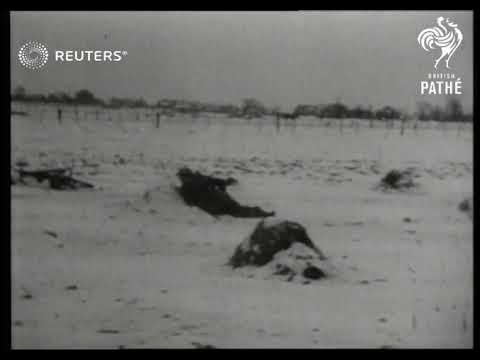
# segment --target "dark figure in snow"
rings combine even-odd
[[[63,123],[62,122],[62,110],[63,109],[59,108],[57,110],[57,119],[59,124]]]
[[[94,188],[93,185],[83,181],[77,180],[71,177],[72,170],[70,169],[59,168],[59,169],[38,170],[30,171],[19,169],[17,170],[19,175],[19,183],[25,183],[25,180],[29,178],[35,179],[39,183],[46,181],[48,181],[49,186],[51,189],[58,190],[79,189],[84,188]]]
[[[192,206],[197,206],[211,215],[216,217],[222,215],[230,215],[234,217],[249,218],[260,218],[274,216],[275,212],[267,212],[256,206],[254,207],[242,206],[227,193],[226,187],[237,182],[234,178],[222,179],[204,175],[198,172],[194,172],[187,168],[183,168],[178,171],[177,175],[183,184],[177,190],[184,200],[187,205]]]

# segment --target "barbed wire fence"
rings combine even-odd
[[[128,131],[124,124],[128,121],[130,126],[136,123],[150,123],[153,129],[160,129],[164,126],[183,123],[188,123],[193,127],[202,125],[207,129],[212,126],[235,120],[245,126],[255,126],[259,132],[270,126],[274,127],[277,133],[287,130],[293,132],[299,127],[312,127],[325,128],[338,127],[338,131],[341,135],[348,129],[358,134],[367,129],[374,129],[383,126],[388,131],[394,131],[398,129],[400,135],[402,136],[411,131],[415,134],[422,130],[438,130],[442,132],[455,129],[460,137],[462,132],[473,129],[473,122],[459,121],[455,122],[441,121],[421,121],[417,119],[363,119],[300,117],[296,119],[281,119],[271,116],[254,119],[235,118],[225,114],[214,114],[198,112],[192,114],[157,108],[121,108],[117,109],[78,105],[18,103],[12,104],[12,116],[31,116],[38,118],[39,122],[46,125],[46,121],[50,118],[56,118],[58,126],[64,125],[64,120],[72,120],[79,128],[86,129],[81,123],[91,121],[108,121],[115,125],[123,132]]]

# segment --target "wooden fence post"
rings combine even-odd
[[[62,123],[62,110],[63,109],[59,108],[57,110],[57,119],[60,126]]]

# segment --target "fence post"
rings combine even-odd
[[[354,123],[354,128],[356,133],[358,133],[360,129],[360,123],[363,121],[359,119],[356,119]]]
[[[60,126],[62,123],[62,110],[63,109],[59,108],[57,110],[57,119]]]

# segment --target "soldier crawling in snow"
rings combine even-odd
[[[274,216],[275,212],[266,212],[257,206],[251,207],[241,205],[226,192],[226,187],[237,182],[234,178],[222,179],[204,175],[198,172],[194,172],[187,168],[181,168],[177,174],[182,184],[177,190],[184,200],[187,205],[192,206],[196,206],[216,217],[220,215],[229,215],[234,217],[249,218],[258,218]]]

